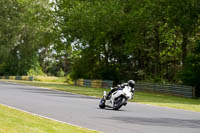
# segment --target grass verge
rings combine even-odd
[[[137,89],[133,100],[130,101],[135,102],[146,104],[154,105],[158,106],[169,107],[179,109],[181,109],[193,111],[200,112],[200,99],[195,99],[185,98],[167,95],[155,93],[145,92],[137,92]],[[104,90],[109,91],[109,89],[95,88],[91,88],[75,86],[71,86],[64,83],[49,83],[41,82],[33,81],[35,82],[27,81],[11,81],[30,85],[35,86],[49,88],[58,90],[65,91],[73,93],[87,95],[89,96],[102,97],[103,93]]]
[[[67,77],[62,77],[48,76],[34,76],[34,80],[36,81],[47,82],[59,82],[63,83],[67,81]]]
[[[0,104],[0,133],[97,133],[97,131],[94,131],[87,129],[74,126],[61,123],[51,120],[39,117],[39,116],[32,115],[24,112],[9,108]]]

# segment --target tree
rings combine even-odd
[[[71,0],[59,0],[57,3],[57,13],[60,19],[58,26],[60,27],[62,36],[66,39],[66,44],[73,46],[79,55],[74,61],[72,69],[77,78],[100,78],[104,79],[108,78],[116,81],[125,80],[130,78],[139,79],[167,79],[174,82],[177,81],[176,72],[181,68],[184,63],[184,59],[188,52],[186,51],[189,44],[193,44],[194,43],[189,41],[196,32],[198,25],[198,14],[199,8],[195,3],[199,0],[187,1],[158,0],[154,1],[146,0],[141,1],[131,0],[123,1],[119,0],[95,1],[84,0],[86,1],[78,0],[75,1]],[[84,65],[79,65],[84,62]]]
[[[1,0],[0,3],[1,8],[0,9],[0,58],[1,56],[0,61],[1,63],[9,54],[12,48],[12,45],[17,41],[17,37],[16,37],[18,33],[17,34],[18,29],[19,19],[19,14],[20,6],[17,1],[7,0]]]
[[[175,0],[169,0],[168,2],[169,6],[168,7],[167,12],[169,19],[169,25],[174,29],[180,33],[181,43],[182,56],[182,60],[183,66],[185,63],[185,58],[187,57],[188,51],[188,44],[190,44],[191,38],[193,36],[196,34],[195,32],[198,26],[199,20],[199,16],[200,6],[199,8],[200,1],[198,0],[179,0],[173,1]]]
[[[181,76],[182,81],[187,85],[195,86],[196,90],[196,96],[200,97],[200,77],[199,79],[200,71],[200,42],[199,39],[196,43],[195,49],[194,49],[193,53],[190,53],[187,57],[185,63],[185,65],[182,71]]]
[[[74,78],[109,79],[118,82],[129,79],[142,80],[150,80],[156,82],[180,82],[177,74],[185,64],[185,58],[192,52],[195,46],[195,42],[199,37],[199,13],[200,11],[199,0],[139,0],[105,0],[57,0],[50,4],[49,0],[19,0],[13,1],[9,0],[0,2],[1,6],[2,4],[0,22],[0,75],[24,75],[33,71],[38,72],[37,69],[43,71],[49,75],[56,75],[62,69],[66,75],[70,73]]]
[[[1,5],[7,9],[4,12],[8,10],[8,15],[3,15],[5,20],[1,20],[8,26],[7,27],[12,30],[6,32],[2,32],[5,37],[1,39],[2,45],[1,46],[3,50],[2,55],[6,54],[6,50],[9,54],[3,61],[0,74],[7,75],[26,75],[31,68],[35,69],[38,64],[38,52],[42,47],[46,47],[52,43],[53,35],[52,31],[54,24],[52,17],[51,5],[50,5],[48,0],[36,0],[32,1],[26,0],[18,0],[14,2],[9,0],[1,4],[10,5],[8,6]],[[7,23],[6,20],[12,21]],[[3,25],[1,29],[4,29]]]

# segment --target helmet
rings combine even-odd
[[[128,84],[132,89],[134,87],[135,83],[135,81],[134,80],[130,80],[129,79]]]

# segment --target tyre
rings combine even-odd
[[[100,101],[99,106],[101,109],[105,108],[105,99],[103,97]]]
[[[120,97],[116,99],[114,103],[113,110],[117,110],[121,108],[124,104],[125,98],[124,97]]]

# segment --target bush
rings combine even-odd
[[[65,75],[65,73],[62,69],[61,67],[60,69],[57,73],[57,76],[60,77],[64,77]]]
[[[72,79],[70,74],[68,74],[66,78],[66,82],[69,84],[73,84],[72,85],[74,84],[73,79]]]
[[[42,69],[38,63],[35,67],[30,69],[27,73],[28,76],[46,76],[46,75],[42,70]]]

